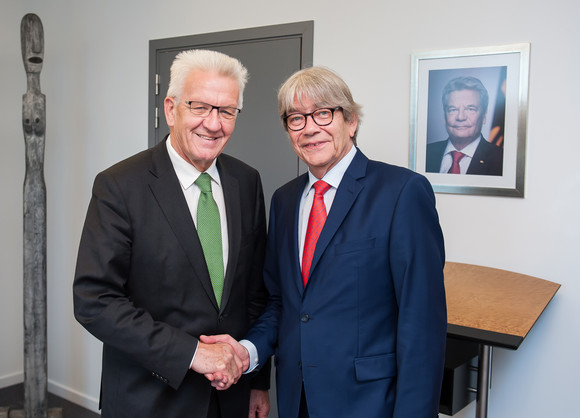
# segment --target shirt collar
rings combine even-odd
[[[184,190],[188,189],[197,179],[201,173],[191,164],[182,158],[173,147],[171,143],[171,138],[170,135],[166,142],[168,153],[173,166],[181,186]],[[219,174],[216,164],[216,160],[214,160],[209,168],[205,172],[209,174],[211,178],[221,186]]]
[[[336,165],[327,172],[321,180],[325,181],[328,185],[337,189],[345,173],[355,156],[357,151],[357,149],[353,144],[350,150]],[[309,179],[308,184],[306,189],[307,193],[311,188],[315,182],[319,180],[309,170]]]
[[[448,154],[452,151],[458,151],[464,154],[469,157],[473,158],[473,156],[480,142],[482,137],[481,138],[481,134],[477,139],[473,141],[461,150],[457,150],[453,145],[450,140],[447,141],[447,145],[445,150],[444,155]]]

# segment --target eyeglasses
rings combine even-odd
[[[224,107],[216,106],[202,102],[196,101],[185,101],[184,103],[188,105],[191,112],[194,116],[201,117],[205,118],[209,116],[213,109],[216,109],[221,119],[228,120],[234,120],[241,111],[242,110],[237,108],[228,106]]]
[[[334,108],[323,108],[317,109],[313,112],[305,114],[301,113],[292,113],[284,117],[285,125],[286,123],[287,128],[293,131],[298,131],[303,129],[306,125],[306,120],[308,116],[311,116],[314,122],[319,126],[326,126],[333,122],[333,118],[334,112],[338,110],[342,110],[342,107],[336,107]]]

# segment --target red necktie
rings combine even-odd
[[[451,151],[452,156],[453,160],[452,165],[448,172],[448,173],[453,174],[460,174],[460,168],[459,163],[465,156],[465,154],[461,152],[457,151]]]
[[[317,241],[326,220],[327,215],[324,200],[324,194],[328,191],[331,186],[322,180],[320,180],[313,184],[315,191],[313,203],[309,217],[304,245],[302,261],[302,275],[304,287],[306,286]]]

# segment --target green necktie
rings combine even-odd
[[[201,189],[197,211],[197,231],[202,246],[210,277],[218,305],[220,307],[223,290],[224,276],[224,270],[221,231],[219,210],[213,198],[211,186],[211,179],[208,173],[202,173],[195,182],[197,186]]]

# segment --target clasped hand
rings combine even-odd
[[[248,369],[250,361],[247,349],[241,345],[233,338],[226,334],[224,335],[208,336],[200,335],[200,340],[196,354],[191,368],[195,371],[205,376],[217,390],[224,390],[229,388],[233,384],[237,383],[243,372]]]

